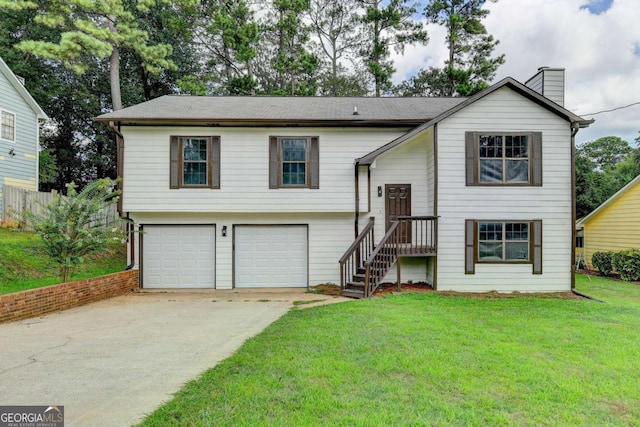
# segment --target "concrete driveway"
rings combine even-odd
[[[66,426],[127,426],[135,423],[166,401],[186,383],[234,352],[249,338],[255,335],[288,311],[296,300],[323,300],[327,303],[343,299],[306,293],[302,290],[270,290],[264,291],[204,291],[140,292],[42,317],[0,325],[0,405],[64,405]]]

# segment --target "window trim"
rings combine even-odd
[[[184,135],[177,136],[171,135],[170,140],[170,189],[204,189],[202,188],[216,189],[220,189],[220,136]],[[207,184],[201,185],[190,185],[184,184],[184,165],[183,140],[192,138],[195,139],[203,139],[207,140],[207,159],[206,163],[207,169]]]
[[[0,140],[7,141],[12,143],[16,143],[17,139],[17,117],[16,113],[3,109],[0,109]],[[2,116],[3,114],[7,114],[13,116],[13,139],[10,139],[2,137],[2,128],[3,130],[4,126],[2,123]]]
[[[465,222],[465,274],[475,274],[475,264],[492,264],[511,265],[532,264],[532,274],[542,274],[542,220],[498,219],[467,219]],[[528,238],[529,248],[529,260],[479,260],[479,223],[529,223],[529,234]]]
[[[279,136],[269,136],[269,189],[319,189],[319,136],[297,136],[281,135]],[[306,139],[305,184],[283,184],[283,166],[282,141],[290,139]]]
[[[542,186],[542,132],[526,131],[466,131],[465,136],[466,166],[466,186],[503,187]],[[479,139],[480,135],[522,136],[529,136],[529,156],[528,161],[529,165],[528,182],[504,182],[504,169],[503,172],[503,182],[480,182],[480,150]],[[503,161],[507,157],[502,157]]]

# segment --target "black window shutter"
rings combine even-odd
[[[478,159],[477,155],[478,151],[476,148],[475,133],[473,132],[465,132],[465,142],[466,164],[466,186],[473,186],[478,184]]]
[[[475,239],[476,221],[472,220],[465,220],[465,274],[475,274]]]
[[[278,138],[272,135],[269,139],[269,188],[273,189],[279,188],[278,181],[279,172],[278,151]]]
[[[311,137],[310,150],[309,154],[310,174],[310,180],[309,187],[312,189],[319,189],[319,137]]]
[[[543,181],[542,170],[542,132],[534,132],[533,137],[531,151],[531,157],[532,163],[531,168],[532,174],[531,185],[536,186],[542,186]]]
[[[171,136],[170,139],[170,188],[173,189],[180,188],[181,181],[180,176],[180,144],[179,137],[175,136]]]
[[[212,136],[210,139],[210,145],[209,168],[209,172],[210,176],[209,183],[210,188],[215,189],[219,189],[220,187],[220,136]]]
[[[532,254],[533,274],[542,274],[542,220],[534,220],[531,222],[532,232]]]

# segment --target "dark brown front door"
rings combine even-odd
[[[398,216],[411,216],[411,184],[385,184],[385,206],[386,226],[385,231],[389,229],[394,221],[396,221]],[[408,221],[401,224],[400,233],[400,242],[405,243],[411,243],[411,223]]]

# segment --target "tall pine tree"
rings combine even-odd
[[[504,55],[492,57],[493,52],[499,41],[494,39],[487,31],[481,21],[489,14],[489,10],[482,8],[486,0],[431,0],[424,10],[424,15],[429,23],[437,24],[445,27],[447,31],[446,43],[448,50],[448,59],[442,68],[432,67],[420,70],[413,78],[394,89],[394,93],[405,96],[470,96],[488,87],[499,66],[504,63]]]

